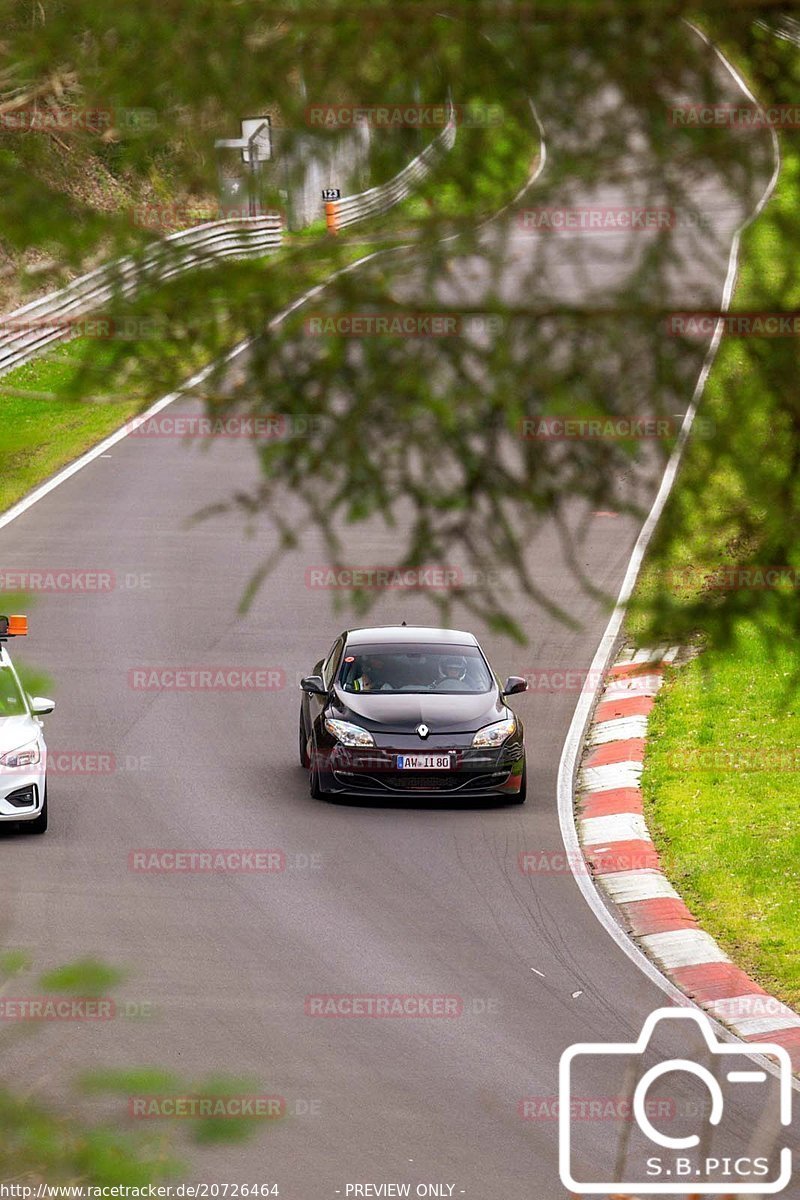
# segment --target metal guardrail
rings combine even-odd
[[[236,218],[210,222],[171,234],[147,248],[141,256],[131,256],[114,261],[72,281],[63,288],[0,317],[0,375],[25,363],[51,344],[81,333],[80,321],[97,316],[100,307],[116,296],[130,297],[142,285],[162,282],[190,270],[213,266],[221,259],[257,257],[279,248],[282,237],[282,217],[278,214],[248,218]]]
[[[211,266],[220,259],[259,256],[278,248],[282,239],[282,218],[278,214],[249,218],[239,218],[210,222],[168,235],[140,255],[119,259],[76,279],[63,288],[0,317],[0,375],[27,362],[50,345],[81,333],[81,323],[98,315],[101,306],[116,296],[129,297],[142,285],[162,282],[186,271]],[[391,180],[369,190],[325,204],[328,229],[334,232],[371,216],[381,214],[408,197],[456,141],[455,108],[451,104],[447,123],[428,146]]]
[[[456,122],[454,109],[451,104],[448,122],[424,150],[394,177],[386,183],[357,194],[326,203],[325,207],[328,230],[333,233],[368,217],[385,212],[411,194],[415,185],[425,178],[444,154],[452,148],[456,138]]]

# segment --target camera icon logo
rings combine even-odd
[[[783,1190],[792,1179],[792,1148],[770,1148],[769,1155],[709,1152],[710,1136],[719,1128],[724,1135],[726,1108],[740,1084],[745,1087],[753,1110],[753,1126],[774,1109],[773,1135],[792,1123],[792,1065],[786,1048],[765,1042],[746,1049],[738,1042],[720,1042],[709,1019],[700,1010],[663,1008],[650,1013],[636,1043],[579,1043],[567,1048],[561,1056],[559,1074],[559,1171],[562,1184],[575,1195],[602,1195],[618,1193],[621,1186],[641,1194],[675,1193],[687,1189],[693,1194],[774,1194]],[[578,1081],[583,1078],[604,1080],[624,1078],[631,1103],[617,1101],[616,1110],[625,1109],[629,1127],[618,1138],[626,1153],[621,1155],[611,1145],[613,1137],[603,1139],[609,1144],[606,1170],[596,1161],[598,1180],[584,1178],[588,1162],[598,1158],[576,1146],[576,1114],[587,1107]],[[697,1119],[701,1131],[672,1136],[659,1127],[659,1119],[669,1107],[653,1100],[652,1087],[665,1076],[680,1077],[684,1090],[689,1081],[704,1094],[702,1106],[685,1105]],[[647,1066],[655,1056],[653,1040],[658,1033],[680,1038],[684,1046],[699,1034],[703,1047],[702,1062],[685,1057],[668,1057]],[[754,1057],[771,1059],[778,1070],[768,1073]],[[601,1178],[606,1173],[625,1177]]]

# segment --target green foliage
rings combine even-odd
[[[155,1066],[120,1069],[95,1069],[78,1077],[76,1098],[112,1096],[125,1102],[124,1125],[115,1109],[100,1123],[70,1116],[31,1097],[21,1098],[0,1087],[0,1120],[4,1135],[0,1142],[0,1178],[23,1175],[49,1183],[114,1184],[142,1185],[175,1176],[183,1168],[173,1149],[180,1131],[196,1144],[240,1143],[265,1126],[266,1117],[241,1114],[222,1103],[220,1109],[188,1118],[171,1114],[166,1104],[158,1119],[139,1121],[139,1129],[131,1129],[126,1120],[137,1115],[131,1105],[138,1096],[158,1102],[196,1098],[204,1102],[222,1102],[260,1095],[264,1091],[255,1079],[217,1076],[190,1081]],[[124,977],[124,972],[99,960],[85,958],[44,973],[35,984],[42,992],[65,997],[106,997]],[[0,953],[0,985],[9,993],[15,977],[31,970],[31,956],[22,950],[11,950]],[[35,1036],[36,1028],[26,1028],[23,1033]]]
[[[793,103],[799,75],[797,49],[758,27],[759,5],[735,7],[616,3],[599,10],[593,0],[538,11],[484,3],[450,6],[297,2],[278,10],[250,3],[194,5],[191,21],[175,23],[157,0],[108,6],[85,0],[66,6],[53,3],[8,7],[4,38],[15,71],[0,99],[7,113],[66,110],[77,119],[56,134],[72,158],[100,154],[130,195],[213,196],[218,181],[213,139],[233,135],[244,112],[272,112],[289,137],[309,137],[308,109],[327,104],[439,103],[449,92],[457,106],[486,100],[503,115],[498,126],[460,129],[456,148],[408,210],[416,224],[413,248],[386,254],[369,269],[341,274],[312,305],[328,312],[494,314],[500,323],[482,336],[467,324],[450,338],[310,337],[303,323],[270,328],[273,316],[315,271],[317,279],[348,263],[362,233],[300,236],[269,264],[229,263],[111,306],[113,314],[146,313],[162,320],[160,335],[79,348],[80,367],[69,382],[69,400],[163,395],[194,366],[222,353],[243,331],[259,338],[236,388],[220,401],[221,373],[201,391],[214,413],[324,417],[311,436],[256,449],[263,469],[263,485],[208,508],[239,504],[248,522],[260,515],[272,528],[275,556],[313,530],[321,533],[331,561],[352,562],[360,524],[378,519],[395,532],[396,566],[456,561],[471,582],[450,599],[520,635],[505,588],[491,588],[497,567],[549,611],[558,611],[545,586],[524,567],[525,549],[543,522],[557,521],[578,588],[597,592],[581,568],[580,543],[590,511],[641,512],[672,445],[598,439],[558,443],[520,438],[520,420],[561,414],[668,417],[685,403],[699,369],[702,346],[663,334],[665,316],[678,304],[714,308],[719,292],[674,288],[676,261],[718,266],[727,253],[731,230],[705,198],[724,195],[724,209],[746,213],[761,194],[772,168],[770,137],[675,125],[669,108],[684,98],[715,101],[724,91],[719,60],[680,17],[699,19],[750,65],[753,84],[764,100]],[[65,192],[52,172],[53,138],[44,132],[0,132],[0,222],[11,248],[39,256],[38,284],[115,252],[138,253],[152,237],[126,212]],[[534,101],[553,153],[525,204],[581,206],[617,187],[621,203],[667,206],[698,235],[641,237],[623,257],[609,239],[609,269],[600,271],[594,239],[525,236],[514,213],[477,231],[474,217],[513,198],[540,145],[528,99]],[[782,512],[770,550],[785,550],[796,513],[791,485],[795,420],[791,346],[746,346],[759,380],[730,411],[739,422],[774,396],[774,429],[758,465],[771,512]],[[375,178],[421,143],[416,133],[373,135]],[[792,304],[798,257],[787,253],[770,301],[779,308]],[[729,636],[729,606],[698,609],[711,637]],[[67,454],[101,435],[99,426],[70,434],[67,414]],[[111,114],[100,131],[77,118],[89,111]],[[267,204],[281,205],[279,169],[267,186]],[[285,490],[293,491],[301,512],[287,527]],[[28,476],[56,461],[46,453]],[[718,441],[708,441],[706,456],[720,457]],[[356,609],[366,612],[371,597],[355,596]]]
[[[44,991],[71,994],[83,997],[96,997],[105,995],[125,977],[123,972],[95,959],[84,959],[54,970],[43,975],[40,982]]]

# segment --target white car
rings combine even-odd
[[[22,824],[29,833],[44,834],[48,824],[46,766],[46,749],[41,718],[54,710],[54,701],[41,697],[29,697],[21,684],[5,645],[11,637],[24,636],[27,632],[27,619],[22,616],[0,617],[0,823],[10,822]]]

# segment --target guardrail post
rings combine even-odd
[[[338,234],[337,219],[337,206],[335,201],[328,201],[325,205],[327,231],[332,234]]]

